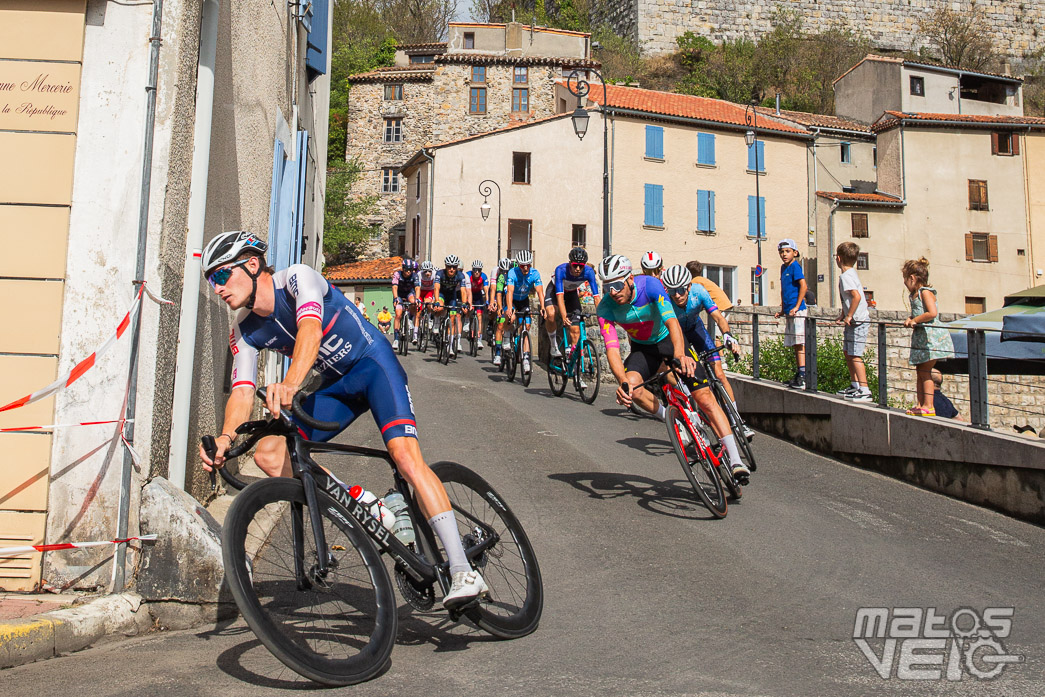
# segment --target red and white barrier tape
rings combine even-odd
[[[107,541],[95,541],[71,543],[64,543],[21,546],[19,547],[0,548],[0,557],[13,556],[37,552],[47,552],[71,549],[124,544],[133,541],[153,541],[157,540],[157,534],[149,534],[139,536]]]
[[[0,407],[0,412],[15,409],[45,398],[70,385],[94,366],[97,359],[107,351],[123,336],[130,324],[131,316],[136,310],[144,294],[158,304],[173,304],[172,302],[154,294],[148,289],[147,284],[142,283],[131,307],[120,322],[115,331],[102,346],[53,383],[22,398]]]
[[[116,420],[92,421],[86,422],[63,424],[56,424],[16,427],[0,428],[0,433],[11,432],[40,431],[79,426],[87,426],[126,423],[132,423],[133,419],[118,419]]]

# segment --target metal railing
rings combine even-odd
[[[1005,357],[989,355],[987,337],[994,329],[966,329],[967,351],[956,355],[961,361],[967,359],[967,373],[951,373],[952,382],[968,382],[962,397],[953,391],[948,398],[968,405],[969,422],[977,428],[990,429],[990,417],[993,409],[1022,416],[1028,424],[1034,419],[1045,428],[1045,376],[991,375],[988,370],[988,359],[997,359]],[[878,405],[883,408],[900,406],[899,402],[915,394],[913,374],[910,379],[898,378],[897,373],[914,372],[914,368],[902,355],[910,349],[910,328],[895,320],[871,319],[869,323],[874,331],[868,333],[867,348],[874,349],[874,376]],[[764,353],[769,342],[778,342],[783,333],[784,318],[776,318],[771,310],[755,311],[733,308],[728,317],[734,335],[745,349],[750,351],[750,363],[740,367],[740,372],[748,372],[754,380],[765,379],[766,357]],[[805,392],[818,393],[823,382],[819,357],[820,339],[830,336],[841,338],[844,327],[829,319],[815,316],[805,318]],[[709,328],[714,338],[716,327],[712,321]]]

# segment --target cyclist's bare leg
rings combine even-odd
[[[452,509],[443,484],[425,462],[422,456],[418,440],[410,437],[398,437],[390,440],[387,444],[387,448],[400,473],[413,487],[422,510],[427,519]]]
[[[726,377],[722,361],[714,361],[713,365],[716,376],[722,383],[731,401],[735,404],[735,397],[731,385]]]
[[[270,477],[292,477],[292,472],[289,454],[286,447],[286,440],[280,436],[269,436],[260,440],[255,451],[254,460],[258,467]]]
[[[640,373],[633,371],[626,372],[626,380],[631,385],[630,392],[633,402],[643,409],[651,414],[656,414],[658,405],[658,401],[654,395],[648,390],[639,386],[644,381]]]
[[[569,341],[571,346],[576,346],[580,338],[580,327],[575,323],[568,326],[568,335]]]
[[[726,416],[709,388],[704,387],[694,391],[692,394],[700,409],[708,419],[716,435],[720,438],[731,434],[730,426]]]

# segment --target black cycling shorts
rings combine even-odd
[[[575,289],[571,291],[564,291],[563,296],[564,304],[568,315],[575,318],[581,313],[581,303],[578,291]],[[545,297],[545,306],[557,306],[556,294],[554,280],[549,285]]]
[[[625,372],[638,372],[644,381],[649,379],[660,370],[663,362],[671,360],[674,356],[674,349],[670,337],[668,337],[656,344],[647,344],[634,342],[630,343],[631,352],[624,362]],[[698,362],[693,378],[690,380],[698,386],[702,386],[707,383],[707,377],[701,365]]]

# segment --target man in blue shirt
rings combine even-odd
[[[786,321],[784,340],[785,346],[793,346],[795,352],[797,371],[794,377],[785,385],[795,389],[804,387],[806,370],[804,345],[805,335],[805,319],[808,313],[805,301],[807,285],[799,258],[796,241],[784,238],[777,246],[782,261],[781,272],[781,310],[774,315],[778,318],[785,315]]]
[[[507,277],[505,292],[506,301],[509,301],[506,314],[509,323],[513,322],[517,311],[529,312],[529,295],[535,289],[538,296],[538,304],[544,317],[544,290],[539,272],[532,267],[533,257],[532,253],[526,249],[517,254],[518,267],[511,270]],[[530,369],[529,360],[530,356],[527,350],[522,357],[522,370],[527,373]],[[531,321],[528,315],[525,322],[528,326]]]
[[[551,357],[561,356],[556,335],[556,309],[564,325],[568,328],[570,346],[576,345],[580,337],[580,327],[573,324],[580,318],[581,308],[579,289],[585,282],[589,285],[596,307],[600,300],[598,283],[594,269],[587,264],[588,255],[584,247],[576,247],[569,252],[569,261],[556,267],[553,277],[549,284],[544,302],[546,310],[546,327],[550,343]]]

